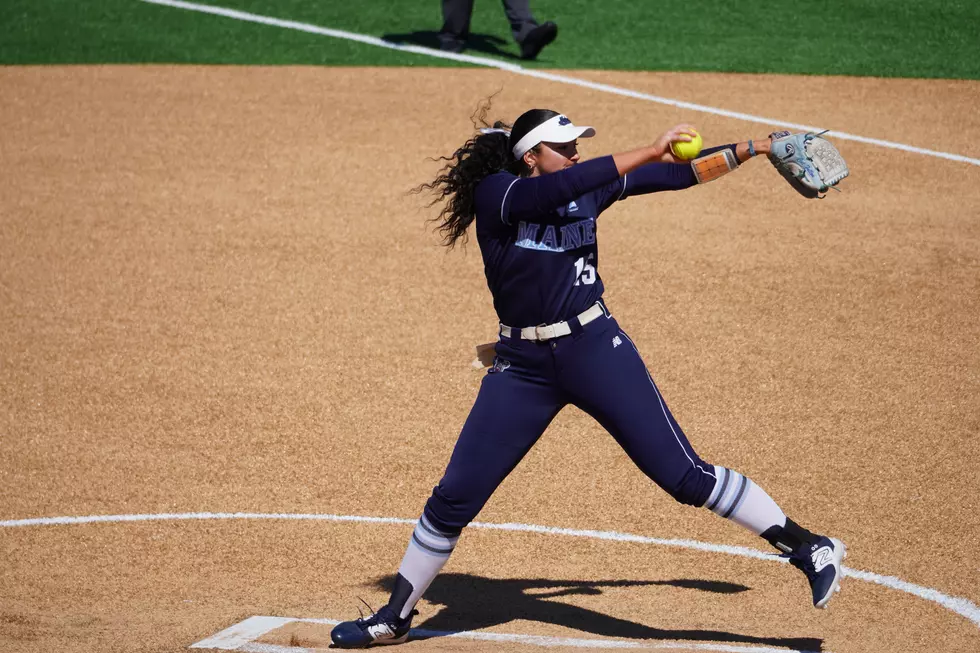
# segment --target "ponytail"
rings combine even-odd
[[[486,117],[491,107],[492,96],[479,106],[472,119],[475,127],[484,129],[449,156],[444,156],[434,160],[448,162],[433,181],[414,188],[412,193],[419,193],[425,190],[430,191],[436,196],[428,206],[445,202],[438,216],[432,219],[443,236],[443,244],[451,249],[461,240],[465,244],[467,240],[467,229],[476,217],[475,189],[484,178],[501,171],[507,171],[519,176],[527,176],[530,172],[523,160],[514,159],[511,146],[538,124],[558,113],[545,110],[532,110],[522,115],[515,124],[514,129],[504,122],[496,121],[491,125],[487,123]],[[548,114],[543,119],[540,114]]]
[[[450,156],[437,159],[448,162],[433,181],[416,187],[413,192],[430,191],[436,196],[428,206],[444,202],[442,209],[437,217],[432,220],[439,223],[437,227],[443,237],[443,244],[452,249],[460,238],[465,245],[467,239],[466,231],[475,218],[475,190],[480,181],[488,176],[511,167],[515,162],[510,150],[506,132],[480,133],[465,143]],[[498,121],[492,126],[496,129],[509,129],[508,125]]]

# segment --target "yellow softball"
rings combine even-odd
[[[682,160],[690,160],[695,158],[700,153],[703,143],[701,135],[697,132],[693,130],[695,134],[690,142],[672,142],[669,147],[675,157]]]

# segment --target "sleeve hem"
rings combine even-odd
[[[617,197],[617,201],[620,201],[626,198],[627,180],[628,174],[624,174],[621,179],[622,189],[618,198]]]
[[[519,178],[515,178],[510,184],[505,192],[501,202],[500,215],[501,222],[510,226],[510,222],[506,217],[509,213],[509,204],[508,199],[512,188],[519,180]]]

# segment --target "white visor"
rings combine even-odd
[[[595,136],[595,130],[591,127],[576,127],[565,115],[557,115],[540,124],[525,135],[513,148],[513,153],[516,159],[521,159],[525,153],[540,143],[568,143],[580,138],[587,138]]]

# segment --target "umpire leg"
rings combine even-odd
[[[529,4],[529,0],[502,0],[507,18],[510,24],[514,40],[519,44],[523,43],[526,37],[538,24],[531,12]]]
[[[460,51],[469,35],[474,0],[442,0],[442,10],[444,21],[439,37],[443,49]]]

